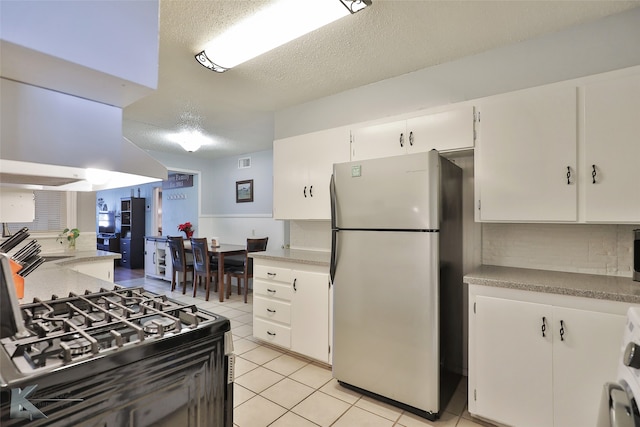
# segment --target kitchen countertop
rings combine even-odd
[[[304,264],[323,266],[329,267],[330,263],[330,252],[305,250],[289,249],[280,249],[278,250],[271,250],[263,252],[259,252],[249,253],[248,255],[256,259],[262,259],[289,262],[294,262]]]
[[[66,297],[71,292],[81,295],[85,290],[98,291],[102,288],[113,289],[114,283],[106,281],[86,275],[65,267],[78,263],[99,261],[109,259],[120,259],[122,254],[98,250],[91,250],[87,251],[70,251],[46,254],[41,255],[45,258],[49,255],[57,257],[68,256],[68,258],[45,262],[25,278],[25,285],[24,298],[20,299],[19,303],[32,303],[34,296],[44,300],[50,299],[54,294],[60,297]]]
[[[624,277],[562,272],[543,270],[484,265],[464,276],[464,282],[468,284],[507,288],[537,292],[549,293],[608,300],[640,304],[640,282],[634,281],[630,278]]]

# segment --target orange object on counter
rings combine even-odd
[[[23,266],[11,259],[9,261],[12,273],[14,284],[16,291],[16,295],[18,299],[22,299],[24,296],[24,278],[17,274],[22,268]]]

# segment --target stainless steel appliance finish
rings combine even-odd
[[[640,395],[640,307],[630,307],[627,312],[627,321],[625,327],[618,368],[618,377],[616,382],[609,382],[604,385],[597,423],[597,427],[640,427],[640,414],[638,408],[638,399]]]
[[[632,278],[636,281],[640,281],[640,229],[633,230],[633,269]]]
[[[28,425],[85,426],[233,426],[233,367],[232,338],[228,319],[140,288],[124,288],[116,285],[114,289],[40,301],[9,307],[5,302],[10,299],[11,282],[3,274],[2,293],[2,337],[0,341],[0,424],[4,426]],[[17,313],[21,323],[16,324],[14,316],[5,316],[6,307]]]
[[[375,396],[427,418],[436,419],[454,391],[462,368],[462,302],[461,169],[435,152],[423,153],[381,159],[335,164],[332,180],[332,251],[331,274],[334,286],[333,376],[342,384]]]

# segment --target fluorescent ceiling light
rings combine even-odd
[[[302,2],[301,0],[278,0],[267,6],[251,16],[232,27],[208,43],[204,50],[196,55],[196,59],[204,66],[214,71],[223,72],[237,65],[262,54],[345,16],[358,11],[371,4],[371,0],[319,0]]]
[[[201,146],[210,143],[211,139],[202,134],[199,130],[186,130],[179,133],[169,135],[169,139],[177,143],[182,146],[182,148],[189,152],[193,152],[198,150]]]

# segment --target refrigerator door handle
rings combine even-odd
[[[332,174],[330,181],[330,198],[331,220],[331,229],[334,230],[336,229],[336,203],[335,180],[335,176]]]
[[[333,284],[335,275],[337,260],[337,248],[336,243],[337,237],[337,230],[333,229],[332,231],[331,248],[330,271],[330,278],[331,282]]]
[[[335,276],[337,254],[336,253],[336,241],[337,237],[336,220],[336,203],[335,180],[335,176],[332,174],[330,182],[330,195],[331,217],[331,228],[332,232],[331,247],[330,273],[330,277],[332,284]]]

